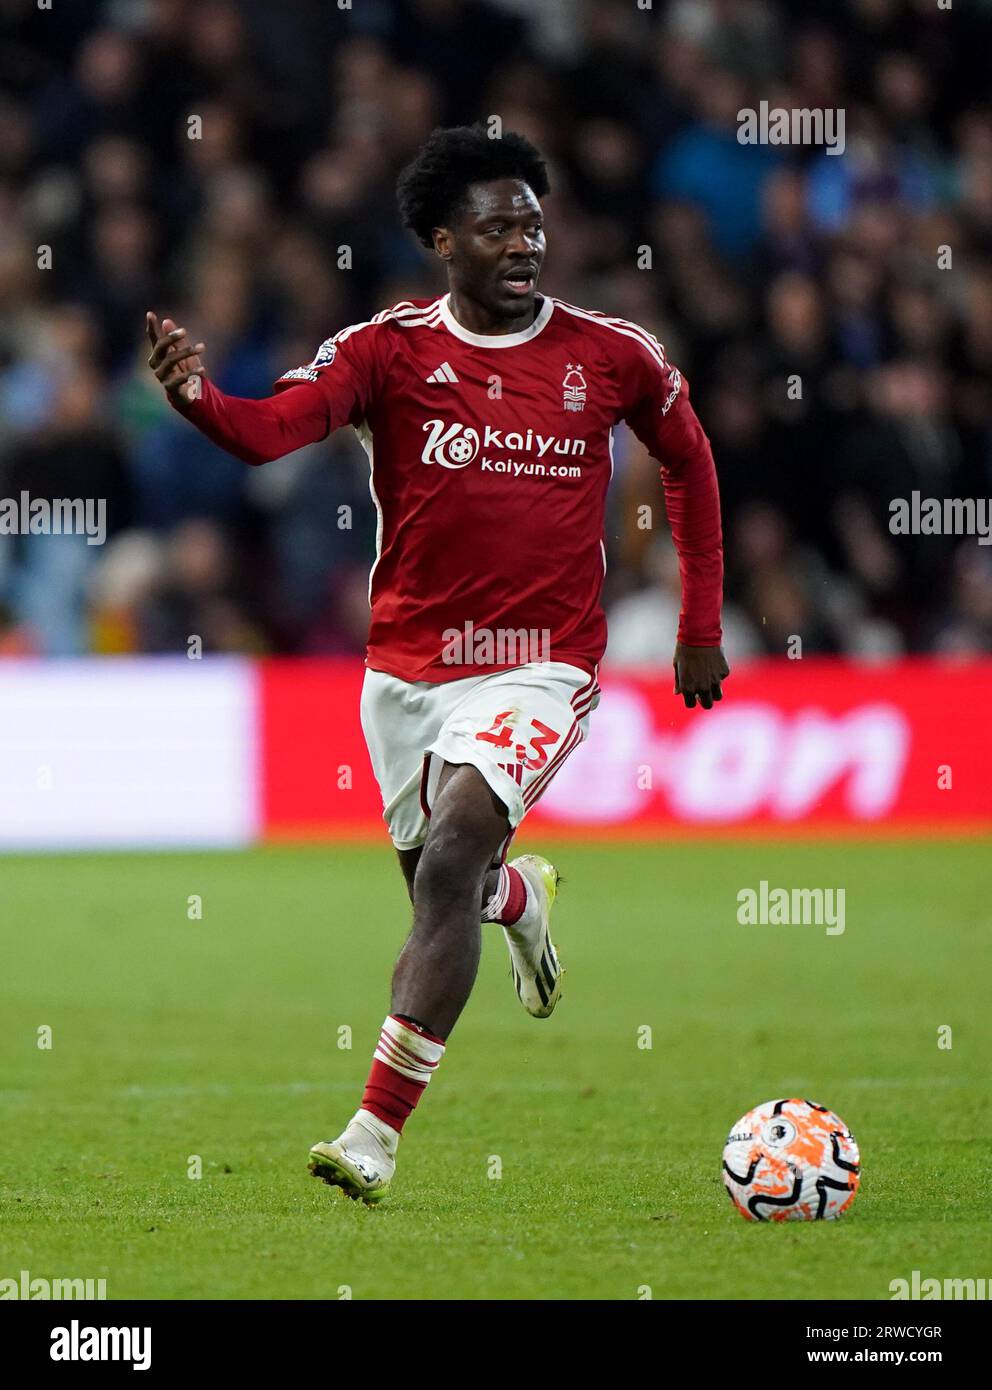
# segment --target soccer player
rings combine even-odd
[[[350,424],[368,452],[378,524],[361,718],[389,829],[413,904],[413,926],[393,972],[391,1010],[383,1025],[361,1104],[338,1138],[310,1149],[310,1172],[369,1204],[381,1200],[390,1185],[402,1128],[437,1068],[476,978],[481,946],[480,919],[503,926],[519,1001],[535,1018],[550,1016],[560,995],[562,968],[547,927],[558,884],[557,869],[535,854],[505,859],[515,829],[586,733],[599,699],[597,672],[607,639],[600,594],[605,566],[604,507],[612,469],[612,429],[623,419],[661,464],[669,523],[681,565],[683,605],[674,657],[675,689],[689,707],[711,708],[729,671],[721,649],[722,543],[717,484],[710,446],[689,401],[687,383],[653,336],[633,323],[536,294],[545,248],[540,200],[550,188],[544,162],[530,142],[512,132],[491,140],[483,126],[436,130],[398,180],[403,221],[446,267],[449,292],[435,299],[402,302],[325,340],[310,363],[285,372],[270,399],[245,400],[220,393],[204,372],[204,343],[190,343],[185,330],[149,312],[150,365],[175,408],[214,442],[251,465],[265,464]]]

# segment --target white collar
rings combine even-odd
[[[531,340],[539,334],[549,321],[554,309],[554,301],[548,296],[544,295],[539,313],[529,327],[517,333],[498,335],[481,335],[469,331],[457,321],[450,307],[450,292],[440,300],[440,315],[445,326],[454,336],[467,343],[485,348],[509,348]]]

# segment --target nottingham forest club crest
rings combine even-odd
[[[563,408],[567,411],[583,411],[586,400],[587,386],[581,365],[568,363],[563,380]]]

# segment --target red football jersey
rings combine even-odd
[[[604,513],[612,466],[612,427],[624,419],[662,466],[669,518],[682,567],[684,602],[679,638],[690,645],[719,645],[722,553],[718,494],[710,447],[688,399],[688,385],[651,334],[631,323],[544,296],[532,326],[515,334],[482,337],[460,326],[444,298],[405,302],[338,333],[322,345],[311,363],[287,372],[277,381],[278,401],[249,403],[267,409],[242,418],[236,401],[204,382],[200,401],[179,408],[213,438],[252,462],[265,461],[348,423],[355,427],[370,459],[370,487],[378,515],[376,559],[370,578],[371,621],[367,665],[409,681],[445,681],[480,672],[472,660],[472,634],[541,633],[541,657],[594,671],[606,647],[606,623],[599,599],[605,570]],[[520,662],[499,648],[487,650],[486,670],[503,670]],[[464,644],[451,643],[453,633],[466,633]]]

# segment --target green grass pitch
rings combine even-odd
[[[409,917],[398,870],[388,847],[271,848],[248,853],[11,857],[2,866],[0,1276],[105,1277],[109,1298],[600,1298],[887,1298],[893,1278],[991,1276],[988,1190],[990,987],[988,842],[684,842],[657,846],[547,845],[530,834],[527,847],[554,855],[565,877],[554,930],[568,972],[563,1000],[551,1021],[530,1020],[515,999],[500,931],[488,928],[478,985],[423,1103],[407,1127],[391,1199],[370,1211],[307,1176],[307,1147],[336,1133],[355,1107],[388,998],[388,977]],[[803,1095],[837,1109],[861,1142],[864,1181],[851,1212],[834,1224],[748,1224],[735,1213],[720,1182],[721,1145],[732,1122],[757,1102]],[[846,933],[829,938],[821,927],[739,926],[736,893],[764,878],[774,886],[845,887]],[[192,894],[202,897],[202,920],[187,917]],[[953,1028],[951,1050],[937,1047],[941,1026]],[[52,1048],[38,1048],[38,1028],[52,1028]],[[191,1155],[202,1159],[202,1178],[187,1176]],[[338,1046],[343,1026],[352,1029],[352,1049]]]

